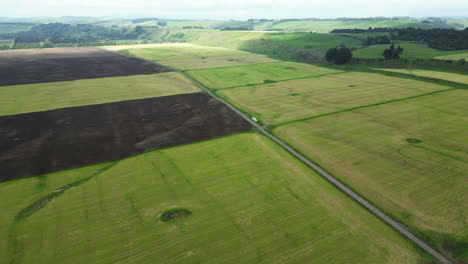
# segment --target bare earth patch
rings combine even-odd
[[[86,106],[0,117],[0,181],[3,181],[102,162],[115,160],[151,150],[210,139],[238,132],[250,130],[250,125],[224,105],[204,94],[197,93],[145,99]]]

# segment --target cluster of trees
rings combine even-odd
[[[409,27],[411,28],[398,29],[396,28],[379,28],[357,29],[336,29],[331,31],[331,33],[357,33],[380,32],[389,32],[389,40],[417,41],[426,43],[429,47],[440,50],[461,50],[468,49],[468,28],[461,30],[443,28],[433,29],[418,29]],[[380,41],[388,41],[382,37],[375,37],[368,42],[364,42],[364,45],[383,44],[391,43],[380,43]]]
[[[363,43],[363,45],[367,46],[372,45],[385,44],[389,44],[391,43],[391,39],[387,36],[378,36],[374,37],[367,37],[367,38]]]
[[[367,29],[335,29],[329,32],[332,33],[365,33],[382,32],[386,32],[390,33],[392,32],[396,32],[400,29],[392,28],[374,28],[370,27]]]
[[[400,40],[411,41],[421,41],[426,43],[430,47],[435,49],[444,50],[459,50],[468,49],[468,27],[463,30],[447,29],[427,29],[429,30],[410,28],[404,29],[398,29],[396,38]]]
[[[396,49],[393,43],[388,49],[385,49],[382,55],[388,60],[393,59],[399,59],[404,49],[399,46]]]
[[[342,44],[340,47],[332,48],[329,49],[326,54],[325,57],[328,62],[333,63],[337,65],[342,65],[348,62],[352,59],[352,53],[351,49]]]
[[[204,27],[200,26],[183,26],[182,29],[204,29]]]
[[[50,42],[55,44],[60,43],[73,43],[94,42],[104,40],[133,40],[146,37],[147,33],[143,27],[138,26],[133,30],[126,28],[108,28],[100,26],[95,26],[84,24],[73,25],[58,23],[51,23],[49,24],[42,24],[34,26],[30,30],[16,33],[13,34],[15,42],[16,43]]]
[[[235,31],[240,30],[247,30],[245,31],[253,30],[253,26],[243,26],[235,27],[231,27],[227,26],[229,27],[225,27],[220,30],[222,30],[226,31],[233,30]]]
[[[141,23],[151,21],[158,20],[158,18],[136,18],[138,19],[134,19],[133,18],[132,23],[138,24],[136,23]]]

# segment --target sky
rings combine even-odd
[[[309,18],[364,17],[387,16],[401,16],[422,17],[435,16],[439,17],[454,16],[468,16],[468,0],[388,0],[384,1],[378,0],[231,0],[227,1],[213,0],[77,0],[0,0],[0,17],[32,17],[55,16],[86,16],[131,18],[140,17],[154,17],[170,19],[237,19],[260,18]]]

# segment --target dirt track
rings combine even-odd
[[[108,161],[119,159],[150,150],[205,140],[238,132],[248,131],[252,128],[248,123],[226,106],[205,94],[197,93],[103,104],[0,117],[0,182],[18,178]]]
[[[122,76],[142,74],[150,74],[170,71],[168,68],[136,58],[124,56],[117,53],[104,50],[97,48],[54,48],[50,49],[36,49],[14,50],[0,51],[0,86],[31,83],[62,81],[103,77]]]

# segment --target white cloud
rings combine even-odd
[[[392,16],[408,15],[413,16],[463,16],[468,14],[468,1],[462,0],[449,0],[445,1],[435,0],[397,0],[389,1],[367,0],[276,0],[231,0],[227,1],[215,0],[84,0],[48,0],[44,1],[34,0],[0,0],[0,16],[58,16],[71,15],[80,16],[84,15],[99,16],[169,16],[173,18],[222,18],[275,17],[341,17]]]

